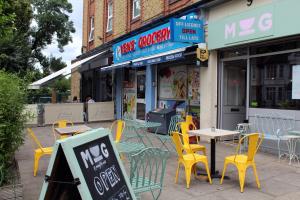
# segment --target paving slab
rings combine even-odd
[[[174,181],[177,164],[177,155],[173,153],[168,161],[165,176],[163,190],[160,199],[165,200],[216,200],[267,200],[271,199],[284,200],[300,200],[300,165],[295,163],[288,165],[288,160],[283,160],[279,162],[277,156],[272,154],[266,153],[259,151],[256,157],[257,169],[262,188],[258,190],[251,167],[247,171],[244,193],[240,193],[238,174],[235,167],[229,165],[225,174],[231,179],[225,180],[221,186],[218,179],[213,179],[213,184],[211,185],[203,178],[199,179],[192,177],[189,190],[186,187],[185,175],[183,167],[180,171],[178,182],[176,185]],[[23,185],[23,194],[24,200],[37,200],[42,186],[44,176],[48,166],[50,156],[45,156],[40,160],[38,173],[36,177],[33,176],[33,154],[34,144],[29,137],[26,137],[25,143],[15,155],[19,165],[21,177],[21,181]],[[236,146],[221,143],[217,143],[216,150],[216,169],[222,172],[225,156],[234,155]],[[55,143],[51,125],[44,127],[36,127],[32,129],[44,146],[51,146]],[[91,128],[110,127],[111,122],[106,122],[102,123],[96,123],[88,124]],[[148,134],[154,146],[160,147],[161,143],[157,139],[154,134]],[[203,140],[202,144],[206,146],[207,150],[208,160],[210,163],[210,144]],[[151,193],[142,196],[143,200],[152,199]],[[124,163],[127,173],[129,168],[129,163],[126,159]],[[203,165],[199,165],[200,171],[204,171]]]

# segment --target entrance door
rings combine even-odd
[[[136,119],[141,120],[145,120],[145,116],[146,112],[145,111],[146,107],[145,102],[145,89],[146,75],[145,71],[137,71],[137,85],[136,83],[137,89],[137,102],[136,107],[137,105],[136,114]]]
[[[222,111],[221,128],[229,130],[234,130],[237,124],[243,122],[246,118],[246,91],[247,69],[247,60],[243,59],[244,60],[223,61],[223,78],[222,91],[223,89],[222,96]]]

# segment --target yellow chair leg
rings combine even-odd
[[[220,182],[221,185],[223,182],[223,181],[226,171],[228,163],[225,161],[224,160],[224,165],[222,175]]]
[[[36,176],[38,169],[39,164],[39,160],[41,156],[41,154],[37,153],[35,153],[34,158],[34,176]]]
[[[203,149],[203,153],[206,157],[206,149]]]
[[[259,188],[260,189],[261,188],[258,176],[257,172],[256,165],[254,162],[252,166],[253,168],[253,170],[255,177],[258,189]]]
[[[212,182],[209,169],[207,160],[204,164],[205,164],[206,171],[208,176],[209,182],[211,185],[212,183]]]
[[[185,170],[186,180],[186,185],[187,189],[188,189],[190,185],[191,173],[192,167],[190,166],[185,166]]]
[[[180,163],[178,161],[178,164],[175,176],[175,183],[178,183],[178,179],[180,167]]]
[[[243,192],[244,190],[245,177],[246,173],[246,167],[238,166],[239,180],[240,184],[240,188],[241,190],[239,191]]]

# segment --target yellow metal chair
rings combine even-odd
[[[55,128],[64,128],[68,126],[69,125],[73,126],[74,125],[72,121],[64,119],[60,119],[62,120],[59,120],[53,123],[52,128],[53,133],[55,140],[57,139],[56,134],[57,134],[55,130]],[[68,137],[69,136],[63,135],[61,135],[59,139],[63,139]]]
[[[115,142],[118,143],[121,141],[122,134],[124,130],[125,126],[125,122],[122,120],[117,120],[113,122],[111,126],[111,131],[113,134],[113,130],[115,134]]]
[[[175,181],[176,184],[178,181],[178,177],[179,173],[180,165],[183,165],[185,169],[186,183],[186,187],[189,188],[190,184],[191,177],[192,171],[196,176],[196,164],[200,162],[204,163],[208,177],[210,184],[212,184],[212,182],[209,171],[207,158],[205,155],[201,155],[196,153],[183,153],[184,149],[180,138],[180,134],[177,132],[173,132],[172,135],[172,139],[175,145],[178,156],[178,164],[176,172]],[[183,138],[187,136],[182,135]]]
[[[187,123],[189,122],[181,122],[177,124],[180,126],[180,129],[183,136],[187,136],[188,137],[183,137],[183,144],[184,144],[183,148],[189,153],[194,153],[198,151],[202,151],[205,156],[206,154],[206,147],[204,145],[200,145],[199,142],[200,142],[198,137],[196,137],[197,143],[198,144],[190,144],[190,140],[188,132],[190,125],[194,126],[193,127],[193,130],[197,128],[192,124]]]
[[[225,175],[226,169],[228,164],[232,164],[236,166],[238,171],[239,176],[240,188],[241,192],[245,191],[244,190],[244,185],[245,181],[246,171],[249,166],[252,166],[258,188],[260,188],[260,183],[258,177],[256,168],[256,164],[254,158],[263,140],[264,136],[263,134],[260,139],[259,133],[253,133],[245,136],[239,140],[239,142],[238,146],[236,150],[236,154],[231,156],[226,157],[224,163],[224,167],[221,180],[220,179],[220,184],[222,184]],[[243,142],[247,141],[248,139],[248,150],[246,155],[244,154],[238,154],[239,151],[242,143]]]
[[[39,164],[39,159],[44,155],[51,155],[53,151],[53,148],[51,147],[43,147],[32,130],[32,129],[29,128],[27,129],[28,133],[33,140],[37,147],[34,151],[34,176],[36,176]]]

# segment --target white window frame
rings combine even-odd
[[[106,32],[108,32],[112,31],[113,25],[113,2],[111,1],[108,2],[107,11],[107,25]],[[109,27],[109,23],[111,19],[111,27]],[[111,14],[110,11],[110,5],[111,7]]]
[[[132,0],[132,19],[136,19],[136,18],[140,17],[141,13],[141,2],[140,0]],[[134,3],[139,2],[140,7],[139,11],[140,9],[140,11],[137,15],[134,11],[136,10],[134,8],[136,4]]]
[[[94,20],[94,16],[90,17],[90,25],[89,38],[89,42],[94,40],[94,31],[95,29],[94,24],[95,26]]]

